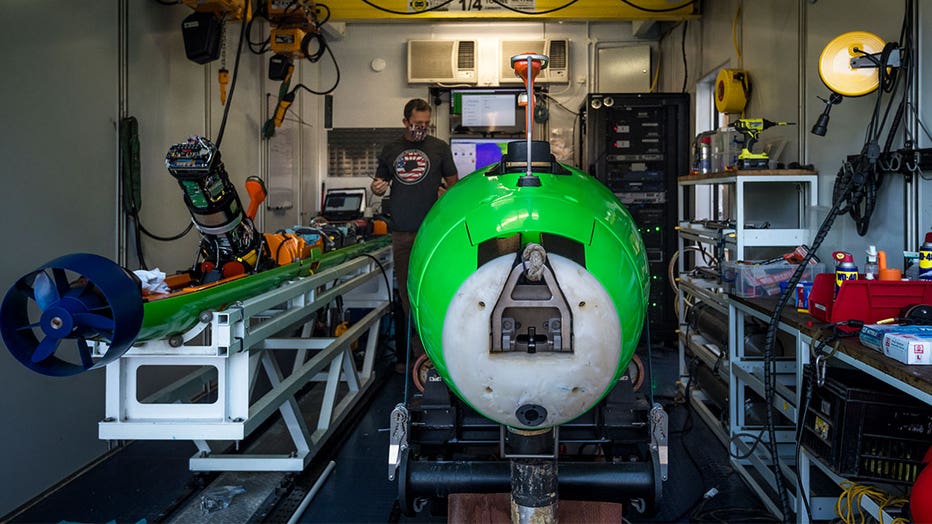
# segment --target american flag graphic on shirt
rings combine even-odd
[[[408,149],[399,154],[394,163],[396,177],[402,184],[411,185],[418,183],[429,172],[430,166],[430,161],[426,154],[418,149]]]

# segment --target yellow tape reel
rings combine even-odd
[[[716,77],[715,88],[715,96],[714,96],[716,108],[720,113],[739,113],[743,112],[746,105],[750,88],[748,72],[740,69],[721,69]]]
[[[877,69],[873,67],[856,69],[851,67],[850,62],[852,58],[856,58],[867,54],[880,53],[886,44],[880,37],[872,33],[864,31],[852,31],[837,36],[826,45],[819,58],[819,73],[823,83],[833,91],[845,96],[860,96],[873,92],[879,85],[879,81]],[[862,52],[855,52],[856,48]]]

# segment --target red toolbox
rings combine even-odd
[[[841,322],[849,320],[859,320],[865,323],[875,323],[881,320],[897,317],[906,306],[921,304],[932,304],[932,281],[918,280],[905,281],[849,280],[844,282],[839,289],[838,296],[834,296],[835,279],[833,273],[821,273],[816,276],[809,299],[809,312],[813,317],[826,322]]]

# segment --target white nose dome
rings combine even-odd
[[[621,353],[622,334],[617,311],[608,293],[598,280],[582,266],[560,255],[548,254],[550,266],[571,310],[573,338],[571,352],[491,352],[490,328],[492,311],[503,290],[514,261],[514,255],[505,255],[486,263],[464,281],[450,302],[444,322],[442,339],[443,355],[452,382],[466,401],[485,417],[506,426],[524,429],[539,429],[566,423],[588,411],[613,384]]]

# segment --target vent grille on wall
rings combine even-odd
[[[542,70],[535,83],[546,84],[568,83],[569,79],[568,64],[569,41],[565,39],[547,39],[543,40],[500,41],[500,54],[501,60],[499,78],[500,84],[517,84],[523,81],[515,75],[511,65],[511,57],[519,54],[530,53],[542,54],[548,56],[550,61],[547,69]]]
[[[409,83],[446,83],[473,84],[477,83],[476,52],[477,42],[473,40],[408,40],[407,45],[408,56],[407,73],[407,79]]]
[[[462,71],[475,70],[476,66],[476,50],[476,41],[459,41],[457,47],[457,69]]]

